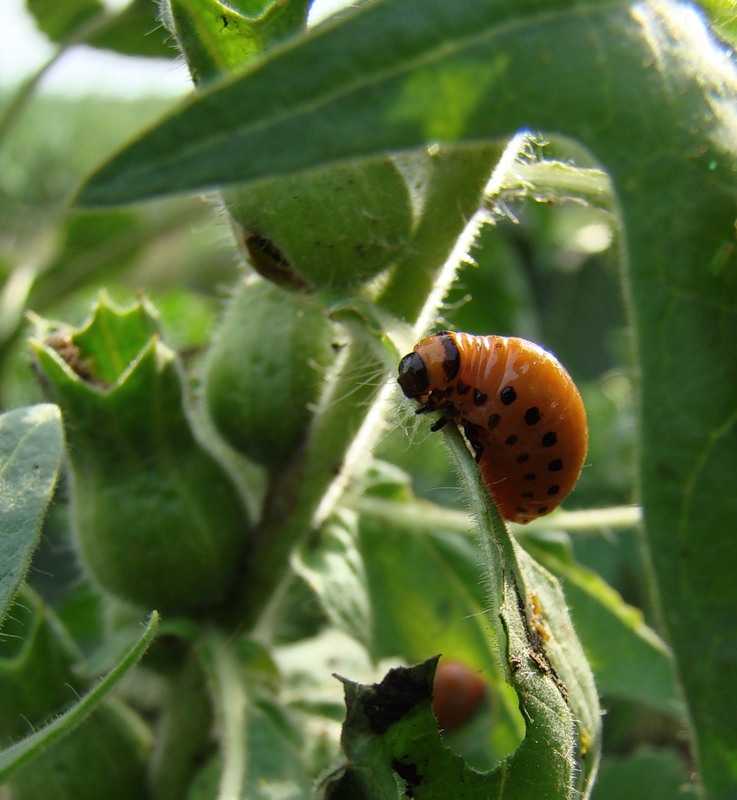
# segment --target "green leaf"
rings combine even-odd
[[[85,43],[93,47],[110,50],[126,55],[174,59],[177,50],[171,44],[169,35],[158,20],[156,5],[148,0],[131,0],[128,5],[116,14],[108,16],[90,35],[85,37]],[[153,91],[156,87],[150,87]]]
[[[604,759],[592,800],[622,800],[624,786],[629,800],[695,800],[699,796],[697,790],[690,782],[686,765],[673,750],[643,749],[625,758]]]
[[[359,544],[366,569],[374,618],[374,635],[371,653],[376,660],[398,655],[411,662],[421,660],[437,653],[483,668],[498,657],[500,642],[490,641],[487,621],[483,614],[487,599],[478,568],[479,554],[469,537],[446,531],[439,507],[417,501],[410,503],[369,498],[361,502],[361,536]],[[465,517],[469,529],[473,523]]]
[[[381,683],[370,686],[361,685],[342,678],[347,710],[340,741],[348,759],[346,765],[324,780],[325,800],[395,800],[399,796],[398,783],[403,781],[407,797],[428,798],[454,797],[463,800],[478,796],[474,793],[487,788],[487,778],[468,768],[460,757],[452,753],[444,746],[431,711],[432,686],[437,658],[414,667],[391,669]]]
[[[379,685],[363,686],[343,679],[347,710],[341,740],[347,759],[345,766],[335,771],[324,783],[324,796],[330,800],[396,800],[403,784],[405,795],[420,800],[437,800],[450,797],[465,800],[494,797],[518,800],[573,797],[568,790],[572,778],[569,754],[557,749],[559,727],[570,721],[560,704],[557,690],[540,694],[538,702],[529,704],[522,700],[529,726],[536,731],[519,749],[512,758],[489,773],[479,773],[445,746],[431,710],[433,676],[437,658],[415,667],[392,669]],[[529,674],[519,682],[529,689],[538,681]],[[531,700],[532,695],[525,691],[526,699]]]
[[[529,547],[526,541],[526,547],[547,568],[563,581],[575,627],[596,677],[598,689],[604,694],[627,698],[679,717],[683,716],[684,710],[673,659],[668,647],[656,633],[646,625],[641,611],[625,603],[622,597],[593,572],[574,562],[565,561],[538,547]]]
[[[287,714],[274,700],[270,692],[264,688],[264,679],[271,680],[271,663],[262,657],[262,650],[251,642],[226,639],[212,629],[202,637],[199,650],[203,669],[209,685],[219,729],[219,754],[205,769],[193,786],[188,798],[242,798],[246,800],[298,800],[308,796],[310,785],[299,754],[299,738]]]
[[[399,495],[401,503],[371,496],[360,499],[362,537],[360,544],[368,576],[374,620],[374,659],[398,654],[408,661],[417,661],[433,650],[475,665],[494,655],[485,620],[480,616],[487,604],[483,585],[478,579],[478,553],[467,535],[472,524],[467,515]],[[621,596],[596,574],[573,560],[567,537],[529,528],[517,532],[520,543],[536,560],[562,581],[574,626],[595,675],[597,688],[604,694],[628,698],[680,717],[683,713],[683,704],[674,670],[673,656],[657,633],[645,623],[641,611],[625,603]],[[404,553],[401,562],[395,558],[398,551]]]
[[[589,665],[574,631],[564,596],[557,580],[520,548],[502,521],[481,480],[478,468],[459,432],[447,425],[446,438],[480,528],[480,543],[487,590],[487,613],[493,627],[503,629],[510,682],[518,694],[527,729],[525,739],[506,765],[504,781],[505,796],[511,797],[544,796],[568,798],[589,792],[596,773],[601,743],[601,723],[598,696]]]
[[[479,553],[468,535],[473,523],[464,515],[462,531],[448,530],[439,507],[417,501],[399,502],[371,497],[362,499],[359,546],[366,574],[372,614],[372,639],[369,651],[375,661],[398,656],[411,664],[437,654],[479,670],[490,686],[495,702],[488,749],[492,758],[499,760],[514,751],[523,736],[523,723],[517,710],[518,699],[506,684],[506,671],[501,658],[501,643],[490,636],[486,594],[479,568]]]
[[[11,411],[0,416],[0,621],[4,615],[23,581],[39,538],[43,521],[56,484],[63,453],[63,436],[59,409],[53,405],[40,405]]]
[[[426,709],[425,665],[417,671],[393,670],[379,686],[361,688],[346,682],[348,710],[342,741],[349,763],[330,780],[325,797],[389,798],[397,775],[414,797],[572,798],[589,792],[595,774],[600,744],[600,711],[591,673],[575,634],[558,581],[520,549],[502,524],[480,480],[477,467],[458,433],[450,433],[449,442],[481,524],[481,554],[484,584],[478,578],[479,551],[462,538],[430,532],[431,507],[371,498],[362,500],[362,547],[376,616],[377,638],[388,651],[424,650],[433,643],[472,664],[478,659],[504,664],[506,676],[516,692],[526,730],[524,739],[514,752],[508,751],[494,770],[483,775],[446,750]],[[467,643],[478,637],[478,654]],[[495,635],[488,640],[489,625]]]
[[[649,148],[666,149],[667,140],[678,137],[678,111],[663,75],[647,71],[649,63],[687,21],[674,4],[671,19],[666,11],[630,15],[627,3],[614,4],[532,1],[524,4],[475,0],[451,12],[446,3],[415,0],[388,0],[374,3],[274,50],[241,75],[202,92],[94,175],[77,198],[82,205],[119,203],[167,193],[259,179],[340,159],[417,146],[429,142],[504,138],[523,126],[570,132],[605,158],[615,130],[642,127],[641,105],[637,81],[644,78],[658,101],[657,126],[645,132]],[[687,50],[699,55],[702,48],[697,24],[674,57],[673,69],[687,83],[696,77]],[[645,152],[645,142],[626,139],[618,144],[620,160],[633,146]],[[705,114],[703,94],[698,89],[692,98],[696,113]],[[609,43],[603,54],[590,30]],[[654,40],[649,34],[652,24],[664,38]],[[565,42],[576,41],[575,60]],[[553,101],[551,85],[566,104]],[[690,135],[701,141],[702,133],[694,128]],[[540,64],[545,80],[530,65]],[[599,87],[611,83],[611,92],[600,92]],[[515,94],[505,91],[513,78]],[[328,140],[322,135],[327,126],[332,132]]]
[[[60,3],[55,0],[26,0],[26,6],[29,12],[33,15],[40,30],[50,39],[55,42],[59,42],[63,40],[104,11],[104,5],[98,0],[70,0],[66,2]]]
[[[117,666],[113,669],[76,703],[62,714],[30,736],[15,744],[0,753],[0,780],[4,780],[41,750],[52,745],[70,732],[96,709],[100,703],[120,681],[123,677],[142,657],[155,635],[159,617],[157,612],[152,612],[145,629],[138,640],[124,655]]]
[[[723,37],[730,41],[734,45],[737,40],[737,17],[732,0],[699,0],[699,4],[706,11],[710,18],[712,23]]]
[[[309,541],[303,542],[292,558],[292,566],[314,591],[321,603],[326,615],[335,627],[351,636],[366,647],[370,645],[372,621],[364,564],[357,546],[357,526],[355,516],[344,510],[323,526],[317,543]]]
[[[150,0],[132,0],[117,13],[108,13],[105,5],[98,0],[71,0],[61,3],[50,0],[26,0],[27,8],[33,15],[40,30],[52,41],[66,46],[71,43],[82,42],[91,46],[114,51],[125,55],[166,58],[173,58],[176,52],[167,41],[168,36],[162,35],[163,27],[158,20],[155,3]]]
[[[75,670],[80,657],[79,650],[50,607],[27,585],[23,585],[6,617],[0,637],[0,745],[6,746],[22,738],[89,688],[89,682]]]
[[[120,800],[148,797],[147,767],[151,749],[151,735],[147,726],[133,710],[115,698],[108,698],[100,704],[88,718],[60,741],[55,741],[13,774],[8,784],[10,795],[15,800],[33,800],[40,797],[52,797],[56,800]]]

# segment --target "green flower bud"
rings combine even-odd
[[[341,293],[355,289],[389,268],[402,253],[412,235],[413,221],[410,194],[404,178],[391,159],[385,159],[337,166],[312,172],[280,177],[272,181],[228,189],[223,192],[224,202],[233,219],[237,238],[245,248],[250,262],[259,273],[273,282],[296,289],[330,290]]]
[[[325,371],[333,359],[332,328],[323,308],[312,297],[291,293],[260,279],[241,282],[228,308],[208,358],[204,380],[206,401],[213,422],[226,441],[243,454],[269,468],[277,468],[285,463],[303,439],[312,416],[312,407],[319,399]]]
[[[176,612],[204,606],[220,598],[234,577],[244,546],[248,524],[241,499],[228,473],[196,440],[183,405],[183,381],[176,355],[159,341],[155,312],[144,300],[127,309],[116,308],[104,296],[97,304],[91,319],[80,331],[60,332],[32,341],[39,372],[62,409],[69,449],[75,531],[82,560],[101,587],[118,597],[138,605]]]

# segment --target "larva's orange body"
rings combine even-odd
[[[474,451],[485,483],[504,519],[524,523],[551,512],[574,488],[584,463],[588,444],[588,431],[585,410],[579,393],[570,376],[554,356],[534,343],[519,338],[498,336],[476,336],[464,333],[440,332],[423,340],[400,362],[398,381],[405,395],[420,402],[418,413],[440,410],[444,415],[432,428],[437,431],[448,418],[460,426]]]

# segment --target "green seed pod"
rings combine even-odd
[[[245,280],[239,287],[228,308],[208,358],[204,380],[205,396],[212,420],[225,440],[244,455],[271,469],[284,465],[304,437],[312,415],[311,407],[319,398],[325,371],[333,359],[332,328],[323,308],[311,297],[285,291],[264,280]]]
[[[127,310],[117,308],[101,297],[88,324],[77,332],[57,333],[32,341],[39,372],[62,409],[69,448],[75,530],[82,560],[101,587],[125,601],[174,613],[208,605],[221,597],[231,583],[244,548],[248,524],[242,501],[228,473],[196,440],[183,405],[183,382],[176,355],[159,341],[154,310],[143,300]]]
[[[269,280],[294,289],[307,289],[343,293],[357,288],[392,265],[407,245],[413,230],[412,206],[407,184],[392,159],[384,159],[340,166],[291,176],[281,176],[276,180],[224,190],[223,196],[225,204],[232,217],[236,234],[254,268]]]

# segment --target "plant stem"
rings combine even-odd
[[[244,687],[240,678],[241,666],[227,639],[213,628],[204,633],[200,640],[202,664],[210,685],[217,720],[221,729],[220,742],[223,761],[218,792],[218,798],[239,798],[246,780],[247,728],[246,724],[247,710],[247,700]]]
[[[400,503],[377,497],[361,497],[358,502],[357,507],[361,514],[377,520],[384,520],[396,527],[405,527],[410,530],[429,527],[446,529],[457,533],[475,535],[473,519],[466,513],[417,499],[412,503]],[[604,529],[613,530],[627,529],[640,525],[643,513],[639,506],[614,506],[600,509],[575,511],[559,511],[553,516],[533,521],[523,526],[514,526],[522,532],[559,527],[569,533],[594,534]]]
[[[337,376],[316,416],[302,452],[273,482],[237,596],[229,605],[228,614],[267,642],[273,627],[272,617],[279,602],[279,589],[289,572],[290,553],[303,539],[317,531],[339,503],[355,467],[368,457],[384,426],[395,387],[386,374],[386,365],[376,350],[365,343],[377,335],[366,328],[357,317],[343,326],[351,337]],[[472,148],[444,153],[441,162],[431,165],[422,214],[414,239],[408,245],[406,263],[396,265],[393,275],[377,302],[379,309],[414,321],[412,335],[416,340],[437,317],[444,299],[483,222],[486,213],[478,207],[485,188],[500,183],[527,139],[520,135],[508,145],[489,183],[488,174],[499,151],[498,147]],[[419,252],[427,256],[423,270],[417,262]]]

